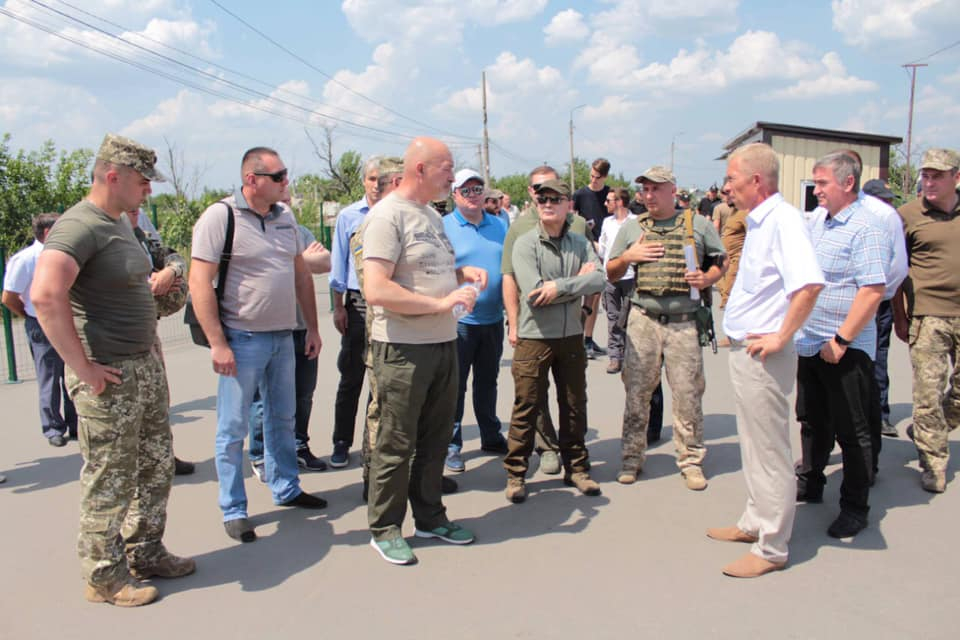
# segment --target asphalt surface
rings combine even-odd
[[[206,350],[173,339],[167,349],[176,455],[197,463],[197,474],[174,479],[165,542],[171,551],[197,559],[196,575],[157,583],[162,600],[134,611],[85,602],[76,553],[80,456],[76,442],[54,449],[41,436],[37,418],[35,381],[0,386],[5,443],[0,452],[0,472],[9,478],[0,488],[0,571],[7,585],[0,603],[0,638],[272,638],[287,637],[496,638],[957,638],[952,608],[960,581],[960,555],[956,552],[960,491],[949,472],[947,493],[937,496],[921,491],[915,449],[902,435],[910,419],[910,364],[904,344],[891,347],[891,406],[902,438],[885,440],[867,529],[851,540],[835,541],[824,532],[838,512],[839,450],[834,451],[823,505],[799,505],[787,570],[750,581],[724,577],[719,569],[745,552],[747,546],[708,540],[706,527],[736,524],[745,499],[726,352],[705,353],[707,389],[704,401],[708,490],[689,492],[675,467],[668,390],[664,439],[651,449],[641,480],[629,487],[616,484],[624,390],[618,376],[605,374],[606,360],[589,363],[589,451],[603,496],[585,497],[532,467],[527,503],[513,506],[504,499],[505,476],[498,457],[481,453],[469,401],[464,423],[466,472],[455,476],[461,491],[445,499],[450,517],[475,531],[478,541],[463,548],[414,538],[409,515],[403,529],[420,560],[414,567],[389,566],[369,547],[356,441],[349,468],[301,475],[302,487],[329,500],[327,510],[309,511],[273,506],[268,490],[247,469],[248,508],[260,539],[244,546],[226,537],[221,523],[213,459],[216,381]],[[324,343],[311,427],[313,453],[329,457],[339,338],[323,303],[320,322]],[[503,360],[498,408],[506,430],[512,398],[509,345]],[[605,342],[606,329],[598,326],[596,337]],[[167,334],[179,329],[168,319]]]

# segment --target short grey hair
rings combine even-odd
[[[729,160],[736,160],[741,164],[741,169],[753,174],[758,174],[764,181],[767,187],[773,191],[778,190],[780,164],[776,153],[770,145],[763,143],[752,143],[737,148],[729,155]]]
[[[376,171],[379,175],[379,170],[380,164],[383,158],[382,156],[373,156],[368,159],[365,163],[363,167],[363,176],[364,178],[369,175],[371,171]]]
[[[860,189],[861,166],[855,157],[844,151],[837,151],[828,154],[818,159],[814,165],[813,170],[823,168],[831,170],[838,184],[844,183],[848,178],[852,176],[854,180],[853,185],[853,192],[858,193]]]

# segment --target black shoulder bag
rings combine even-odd
[[[233,208],[226,202],[222,201],[227,208],[227,215],[226,234],[219,264],[217,284],[215,290],[219,315],[222,311],[220,307],[223,295],[229,263],[232,256],[235,224]],[[210,344],[195,314],[190,296],[188,295],[184,310],[184,323],[189,326],[192,340],[196,345],[210,348]]]

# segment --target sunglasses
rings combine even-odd
[[[471,195],[481,195],[485,190],[483,186],[478,185],[471,187],[462,187],[457,190],[462,197],[468,197]]]
[[[536,198],[537,202],[542,205],[547,203],[554,204],[558,204],[567,199],[566,196],[539,196],[539,194]]]
[[[273,182],[277,183],[281,183],[287,178],[288,174],[288,169],[283,169],[273,173],[259,172],[251,172],[256,176],[266,177],[270,178]]]

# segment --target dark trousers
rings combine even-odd
[[[798,358],[797,419],[806,425],[801,431],[802,461],[798,469],[799,483],[809,492],[821,489],[826,481],[824,471],[835,441],[841,446],[843,469],[840,504],[841,509],[858,518],[865,520],[868,510],[869,489],[874,475],[873,436],[871,430],[871,417],[874,398],[873,362],[865,352],[855,349],[848,349],[838,364],[829,364],[817,356]]]
[[[892,304],[888,299],[880,303],[876,314],[877,336],[877,342],[875,364],[875,377],[879,394],[879,407],[881,420],[889,422],[890,410],[888,398],[889,386],[889,379],[887,365],[893,322]]]
[[[608,320],[608,356],[611,360],[615,359],[622,361],[624,356],[625,330],[619,321],[624,305],[632,294],[635,286],[635,280],[620,280],[615,283],[607,282],[602,295],[603,306]]]
[[[526,474],[529,458],[534,448],[534,435],[538,418],[547,411],[546,393],[548,372],[552,372],[559,404],[558,443],[566,473],[586,471],[588,459],[585,438],[587,428],[586,385],[586,356],[582,335],[555,339],[519,339],[515,348],[512,368],[515,390],[515,398],[508,438],[508,452],[504,460],[504,466],[510,476],[523,478]]]
[[[305,344],[306,330],[294,330],[292,333],[294,346],[295,364],[295,390],[296,398],[295,431],[296,446],[298,450],[307,447],[309,439],[308,431],[313,402],[313,398],[318,378],[318,359],[308,359],[305,353]],[[259,387],[251,406],[249,422],[249,447],[248,454],[251,460],[262,460],[264,448],[263,423],[263,403]]]
[[[348,291],[345,306],[348,314],[347,331],[341,338],[341,347],[337,360],[337,366],[340,373],[340,378],[335,399],[334,416],[333,443],[342,442],[352,445],[354,440],[356,417],[366,369],[364,361],[366,346],[365,308],[359,300],[359,294]]]
[[[472,368],[473,374],[472,394],[474,411],[480,432],[481,446],[496,446],[501,440],[501,424],[496,414],[498,377],[503,349],[504,327],[502,322],[484,325],[473,325],[460,322],[458,326],[457,350],[459,369],[459,384],[453,434],[451,445],[459,448],[463,447],[462,432],[462,422],[468,378]]]
[[[64,377],[64,363],[45,335],[37,319],[28,315],[25,320],[25,329],[29,342],[30,351],[34,360],[39,390],[39,408],[42,434],[48,438],[56,435],[69,435],[77,437],[77,415],[74,404],[67,392]],[[64,413],[61,416],[61,401]]]

